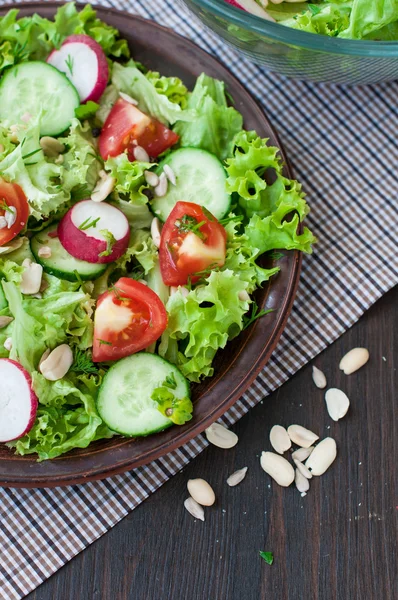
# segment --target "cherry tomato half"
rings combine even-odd
[[[224,228],[211,213],[201,206],[194,203],[181,202],[176,203],[162,230],[159,253],[161,271],[163,280],[166,285],[175,286],[187,284],[188,278],[193,284],[201,278],[198,273],[224,264],[226,253],[226,233]]]
[[[9,183],[0,178],[0,217],[11,217],[13,211],[15,215],[15,221],[10,228],[7,224],[0,229],[0,246],[4,245],[14,239],[26,225],[29,215],[29,205],[26,197],[21,187],[17,184],[13,183]]]
[[[166,329],[167,323],[167,315],[165,307],[157,294],[144,284],[128,278],[124,277],[118,280],[110,290],[101,295],[98,299],[94,319],[93,361],[98,362],[116,360],[135,353],[146,348],[158,339]]]

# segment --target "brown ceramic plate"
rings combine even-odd
[[[176,426],[156,435],[135,440],[116,437],[112,440],[95,442],[86,449],[73,451],[57,459],[38,463],[34,456],[18,457],[4,446],[0,446],[0,485],[14,487],[51,487],[85,482],[110,476],[149,462],[177,448],[199,434],[236,402],[267,362],[284,328],[292,306],[299,279],[300,267],[300,252],[285,252],[283,258],[278,261],[282,272],[257,293],[256,299],[259,306],[275,309],[270,315],[257,321],[216,356],[214,377],[195,387],[193,392],[194,406],[194,419],[182,427]],[[164,74],[179,76],[191,89],[198,74],[204,72],[225,82],[228,90],[234,99],[236,108],[243,114],[246,129],[256,129],[261,136],[269,137],[272,144],[280,146],[277,136],[261,109],[241,84],[214,58],[189,41],[154,23],[124,12],[98,7],[98,16],[104,21],[117,28],[128,41],[135,59]],[[19,5],[21,17],[38,12],[42,17],[52,18],[58,4],[50,2],[37,2]],[[14,5],[1,6],[0,15],[4,13]],[[269,259],[263,259],[264,266],[272,264]],[[288,164],[285,173],[290,176]]]

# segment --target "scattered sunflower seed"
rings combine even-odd
[[[308,469],[311,470],[312,475],[318,476],[323,475],[335,460],[337,453],[337,449],[335,440],[329,437],[323,440],[316,446],[305,464]]]
[[[369,358],[369,351],[365,348],[358,347],[351,350],[345,355],[343,357],[340,362],[339,367],[346,375],[352,374],[363,366],[368,362]]]
[[[41,246],[38,251],[38,256],[41,258],[50,258],[52,254],[52,251],[50,247],[48,246]]]
[[[294,459],[294,462],[298,471],[306,478],[308,479],[312,479],[312,475],[308,468],[303,464],[303,463],[296,459]]]
[[[134,155],[135,159],[139,162],[144,162],[148,163],[150,162],[150,158],[146,150],[142,147],[137,145],[134,149]]]
[[[337,388],[331,388],[326,391],[325,395],[325,399],[329,416],[335,421],[337,421],[345,416],[350,406],[350,402],[346,394],[341,390]]]
[[[105,200],[111,193],[113,191],[116,184],[116,179],[112,177],[108,174],[101,170],[100,174],[100,178],[97,182],[95,187],[91,194],[91,200],[95,202],[101,202]]]
[[[20,238],[16,238],[10,242],[8,242],[7,246],[1,246],[0,249],[0,254],[8,254],[20,248],[23,244],[24,240],[28,239],[25,237],[18,237]]]
[[[41,284],[43,271],[43,267],[37,263],[33,263],[30,259],[25,259],[22,264],[24,268],[20,285],[20,289],[23,294],[28,295],[33,295],[39,293],[40,288]]]
[[[294,480],[294,470],[291,464],[286,459],[279,455],[271,452],[264,452],[263,450],[260,460],[261,467],[268,474],[280,485],[287,488]]]
[[[235,446],[238,442],[238,436],[233,432],[229,430],[221,424],[217,423],[213,423],[210,427],[205,430],[205,433],[208,441],[212,444],[218,447],[225,449],[229,449]]]
[[[159,182],[157,186],[154,189],[155,196],[159,197],[163,197],[166,195],[168,187],[168,181],[163,171],[159,177]]]
[[[144,172],[144,176],[147,183],[149,185],[152,187],[156,187],[159,183],[159,179],[158,175],[154,172],[153,171],[145,170]]]
[[[301,462],[302,462],[307,459],[310,455],[314,448],[315,447],[311,446],[308,448],[300,448],[292,453],[292,459],[295,460],[295,459]]]
[[[151,236],[154,243],[157,248],[161,247],[160,246],[161,232],[161,228],[159,219],[156,217],[152,219],[150,231],[151,231]]]
[[[231,474],[228,478],[226,482],[231,487],[233,487],[237,485],[245,478],[248,468],[249,467],[245,467],[243,468],[238,470]]]
[[[43,136],[39,142],[44,154],[49,157],[55,158],[65,150],[65,146],[57,139],[49,136]]]
[[[13,338],[9,337],[5,340],[4,344],[4,348],[8,351],[10,352],[12,349],[12,339]]]
[[[4,328],[10,324],[14,319],[13,317],[7,316],[0,316],[0,329]]]
[[[319,439],[317,435],[311,431],[299,425],[296,424],[289,426],[287,432],[292,442],[301,447],[305,448],[309,448],[315,441]]]
[[[238,293],[238,297],[240,301],[246,302],[250,301],[250,296],[246,290],[242,290]]]
[[[214,504],[215,500],[215,495],[213,490],[209,483],[203,479],[199,478],[195,479],[190,479],[187,484],[188,491],[193,499],[199,504],[203,506],[210,506]]]
[[[303,493],[308,491],[310,486],[309,481],[298,469],[296,469],[295,474],[295,484],[298,491]]]
[[[7,210],[4,215],[7,224],[7,228],[10,229],[14,224],[16,220],[17,216],[17,209],[13,206],[9,206]]]
[[[313,366],[312,369],[312,375],[313,381],[315,384],[319,389],[323,389],[326,387],[327,383],[326,377],[324,373],[319,369],[315,366]]]
[[[291,441],[287,432],[285,428],[279,425],[272,426],[269,437],[270,441],[273,448],[277,453],[282,454],[286,451],[291,447]]]
[[[204,515],[204,511],[203,507],[196,502],[191,496],[184,501],[184,506],[189,513],[196,519],[198,519],[202,521],[205,521]]]
[[[130,104],[136,106],[138,105],[138,101],[127,94],[122,92],[119,92],[119,96],[124,100]]]

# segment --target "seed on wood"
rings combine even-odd
[[[238,442],[238,436],[233,432],[228,429],[222,425],[218,423],[214,423],[205,430],[206,437],[209,442],[214,445],[223,449],[229,449],[235,446]]]
[[[271,452],[264,452],[263,450],[260,460],[261,467],[268,474],[280,485],[287,488],[294,480],[294,470],[291,464],[286,459],[279,455]]]
[[[340,362],[339,367],[346,375],[352,374],[363,366],[368,362],[369,358],[369,351],[365,348],[358,347],[351,350],[346,354],[343,357]]]
[[[314,476],[319,476],[324,474],[334,461],[337,454],[337,449],[335,440],[329,437],[323,440],[316,446],[305,464]]]
[[[269,437],[270,442],[274,450],[280,454],[282,454],[286,451],[291,447],[291,440],[285,428],[279,425],[272,426]]]
[[[315,384],[319,389],[323,389],[326,387],[327,383],[326,377],[324,373],[314,365],[313,364],[312,371],[312,377]]]
[[[325,395],[325,399],[327,407],[328,412],[331,418],[335,421],[337,421],[345,416],[349,408],[350,404],[349,398],[347,396],[343,391],[337,388],[331,388],[326,391]]]
[[[301,447],[305,448],[309,448],[315,441],[319,439],[317,435],[311,431],[299,425],[295,424],[290,426],[289,426],[287,431],[289,436],[293,443]]]
[[[200,478],[195,479],[190,479],[187,484],[188,491],[193,499],[199,504],[203,506],[210,506],[214,504],[215,500],[215,494],[212,488],[208,482]]]
[[[203,521],[205,520],[204,515],[204,511],[203,507],[196,502],[191,496],[184,501],[184,506],[189,513],[195,518],[200,520]]]
[[[243,468],[238,470],[233,473],[229,476],[227,480],[227,484],[231,487],[233,487],[237,485],[245,478],[248,468],[249,467],[245,467]]]

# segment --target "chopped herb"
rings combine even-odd
[[[36,165],[38,164],[37,160],[36,162],[33,162],[25,163],[25,166],[31,166]]]
[[[172,389],[176,389],[177,387],[177,383],[175,379],[175,376],[173,372],[171,372],[165,379],[165,380],[163,383],[164,386]]]
[[[215,218],[209,210],[204,206],[202,206],[202,211],[203,213],[209,221],[214,222],[215,220]]]
[[[34,155],[42,150],[42,148],[40,147],[35,150],[30,152],[27,154],[22,156],[22,159],[25,160],[25,159],[30,157]]]
[[[96,225],[100,219],[100,217],[96,218],[96,219],[89,217],[77,228],[82,231],[83,231],[87,230],[92,227],[94,228],[97,226]]]
[[[272,565],[274,560],[274,557],[272,552],[259,551],[259,553],[261,557],[267,564]]]
[[[180,232],[185,233],[191,232],[198,236],[202,241],[205,237],[204,234],[200,231],[200,227],[206,224],[206,221],[198,222],[196,218],[190,215],[185,214],[180,219],[176,220],[175,224],[177,228]]]
[[[98,369],[87,352],[84,352],[77,348],[74,355],[74,361],[70,370],[74,372],[80,373],[91,374],[98,374]]]
[[[90,197],[90,191],[87,185],[85,184],[80,184],[72,189],[71,193],[74,201],[82,200],[87,198]]]
[[[10,207],[7,203],[5,199],[4,198],[0,200],[0,209],[5,211],[6,212],[10,212],[8,213],[14,214],[14,212],[13,207]]]
[[[81,285],[83,285],[83,280],[82,280],[80,275],[77,270],[74,270],[73,272],[76,278],[77,282]]]
[[[92,101],[88,101],[87,103],[81,105],[75,109],[75,116],[80,120],[89,119],[87,118],[93,117],[99,108],[99,104],[96,104],[98,103]]]
[[[273,251],[270,255],[270,258],[274,260],[278,260],[282,258],[283,258],[284,254],[280,252]]]
[[[120,301],[126,300],[130,300],[131,299],[127,296],[123,295],[123,291],[119,288],[116,286],[114,285],[109,288],[108,289],[109,292],[113,292],[117,299]]]
[[[254,303],[253,301],[251,313],[250,315],[244,315],[243,320],[243,330],[247,329],[253,322],[262,317],[274,311],[272,310],[274,309],[264,310],[259,310],[259,308],[255,301]]]
[[[240,223],[243,221],[243,216],[241,215],[231,215],[233,216],[222,218],[224,219],[219,220],[219,222],[221,225],[225,225],[231,222],[235,222]]]
[[[112,346],[112,343],[108,341],[97,338],[97,342],[98,341],[100,345],[105,345]]]
[[[312,15],[313,16],[318,14],[321,12],[321,8],[318,6],[314,4],[308,4],[309,10],[311,11]]]
[[[74,58],[70,55],[68,55],[67,60],[66,58],[65,63],[67,67],[69,70],[71,76],[73,76],[74,60]]]
[[[113,235],[109,230],[105,229],[99,232],[105,239],[107,246],[105,250],[99,254],[99,257],[103,257],[110,256],[112,252],[113,246],[115,245],[116,241],[115,237]]]

